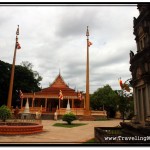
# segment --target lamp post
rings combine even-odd
[[[17,29],[16,36],[15,47],[13,61],[11,72],[10,82],[9,86],[9,90],[7,103],[7,107],[10,108],[11,108],[12,98],[13,85],[14,79],[15,64],[16,58],[16,54],[18,43],[19,28],[19,24]]]

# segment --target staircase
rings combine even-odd
[[[79,120],[82,121],[95,121],[97,119],[93,116],[89,115],[84,115],[80,117]]]

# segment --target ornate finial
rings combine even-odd
[[[88,25],[87,28],[86,36],[90,36],[89,35]]]
[[[60,74],[60,67],[59,69],[59,76]]]
[[[16,35],[19,35],[19,24],[16,32]]]

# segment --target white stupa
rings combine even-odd
[[[67,113],[71,112],[69,100],[68,98],[67,108],[66,109],[66,113]]]
[[[30,113],[29,108],[28,97],[27,99],[24,111],[23,113],[25,114],[29,114]]]

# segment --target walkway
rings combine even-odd
[[[101,121],[74,121],[74,123],[87,123],[87,125],[79,126],[80,127],[68,128],[59,127],[51,126],[55,123],[59,123],[63,121],[60,120],[56,121],[52,120],[44,120],[42,121],[44,132],[31,135],[14,135],[16,136],[10,135],[0,135],[0,144],[10,144],[14,143],[19,144],[23,143],[24,144],[52,144],[56,143],[60,144],[67,143],[67,144],[78,143],[78,144],[86,141],[90,139],[94,138],[94,127],[111,127],[119,125],[119,124],[121,120],[117,120]]]

